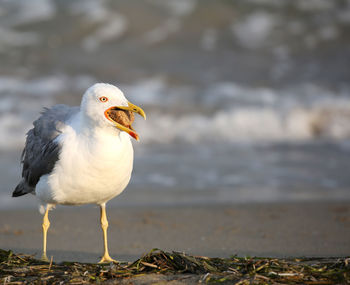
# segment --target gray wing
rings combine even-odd
[[[62,127],[68,119],[79,111],[79,107],[71,107],[64,105],[57,105],[49,109],[45,108],[40,117],[33,123],[34,127],[28,131],[25,146],[22,155],[21,161],[23,165],[22,174],[22,180],[15,189],[12,195],[14,197],[20,196],[35,191],[35,188],[41,176],[49,173],[52,171],[59,156],[60,146],[54,141],[61,133]]]

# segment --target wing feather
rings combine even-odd
[[[11,196],[15,197],[27,194],[35,191],[35,188],[42,175],[49,174],[53,169],[56,162],[59,158],[60,146],[55,140],[61,133],[62,128],[68,119],[79,111],[79,107],[71,107],[64,105],[57,105],[49,109],[45,108],[40,117],[33,123],[34,127],[28,131],[25,146],[22,155],[21,162],[23,166],[22,171],[22,181],[18,184]]]

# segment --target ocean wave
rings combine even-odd
[[[137,127],[145,143],[170,143],[179,141],[191,143],[204,142],[224,142],[257,141],[291,141],[310,140],[320,138],[339,140],[350,138],[350,104],[349,89],[345,88],[338,91],[331,90],[317,85],[307,84],[294,86],[283,89],[276,89],[264,87],[248,87],[232,82],[219,82],[201,89],[197,89],[183,86],[179,88],[169,88],[162,77],[155,77],[125,88],[129,97],[150,109],[147,122],[137,121]]]
[[[2,1],[2,7],[6,12],[7,17],[3,17],[3,23],[7,26],[14,26],[30,24],[37,22],[48,20],[52,19],[56,14],[56,10],[57,11],[55,2],[51,0],[36,0],[28,1],[15,0],[11,1]]]
[[[277,16],[274,16],[263,11],[260,11],[250,14],[243,20],[237,23],[236,22],[232,24],[231,29],[234,35],[242,46],[253,49],[262,47],[269,42],[269,37],[273,30],[275,26],[278,26],[279,20]]]
[[[86,76],[67,77],[65,76],[51,76],[29,79],[24,79],[17,77],[8,77],[0,77],[0,134],[0,150],[12,150],[22,148],[24,144],[25,134],[32,126],[32,121],[35,120],[44,107],[49,107],[57,103],[56,98],[68,93],[75,94],[84,92],[85,87],[93,84],[96,80]],[[73,99],[74,95],[70,97]]]
[[[36,78],[28,79],[18,77],[8,76],[4,76],[0,77],[0,94],[4,97],[8,95],[16,95],[23,97],[26,95],[37,97],[42,97],[49,98],[54,96],[58,94],[62,94],[68,91],[72,92],[77,91],[83,92],[89,85],[89,84],[93,84],[96,80],[92,77],[83,75],[70,77],[62,75],[49,75]]]
[[[135,125],[144,144],[169,144],[178,142],[191,143],[197,143],[216,142],[220,143],[253,142],[273,142],[286,141],[293,142],[313,140],[323,138],[338,141],[350,138],[350,104],[349,91],[345,88],[337,92],[319,86],[309,85],[295,86],[282,89],[276,89],[264,87],[251,87],[243,86],[233,82],[221,82],[200,88],[191,86],[169,86],[165,78],[161,77],[148,78],[131,85],[121,85],[122,89],[130,100],[141,106],[146,110],[148,117],[147,121],[136,120]],[[0,104],[0,150],[13,149],[21,147],[24,141],[24,135],[31,126],[31,122],[36,118],[43,107],[49,107],[61,101],[61,96],[76,105],[86,88],[94,83],[96,79],[85,76],[68,77],[62,76],[48,76],[35,79],[27,80],[9,77],[0,77],[0,93],[2,97]],[[69,98],[64,94],[75,94]]]
[[[237,109],[226,111],[220,111],[210,116],[198,115],[178,115],[160,114],[152,113],[146,122],[137,122],[137,129],[140,130],[140,136],[145,143],[172,143],[180,141],[190,143],[218,142],[225,143],[231,143],[248,141],[253,142],[274,142],[289,141],[291,142],[311,140],[321,138],[336,140],[350,139],[350,104],[348,107],[340,106],[327,106],[311,108],[312,109],[300,108],[292,109],[285,113],[275,109],[269,108],[261,108]]]

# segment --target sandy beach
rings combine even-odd
[[[241,256],[288,257],[305,257],[350,256],[350,202],[338,202],[326,203],[319,203],[251,204],[204,206],[138,207],[108,208],[109,224],[109,244],[111,256],[122,261],[132,261],[154,248],[160,248],[164,250],[185,252],[189,254],[216,257],[228,257],[236,254]],[[99,208],[94,206],[84,207],[61,207],[50,212],[51,226],[48,237],[48,256],[57,262],[65,260],[88,262],[96,262],[102,251],[102,236],[99,224]],[[13,250],[17,253],[35,254],[39,258],[41,251],[41,214],[34,210],[0,211],[0,248]]]

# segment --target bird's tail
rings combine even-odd
[[[30,187],[26,182],[22,180],[16,187],[12,194],[12,197],[17,197],[30,193],[34,191],[34,188]]]

